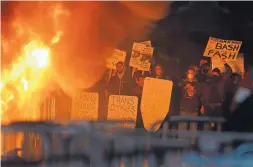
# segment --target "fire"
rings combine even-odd
[[[132,40],[139,40],[144,34],[148,34],[148,30],[153,23],[165,17],[168,13],[168,9],[170,3],[166,2],[115,2],[54,2],[35,1],[33,2],[14,2],[10,3],[10,7],[5,10],[10,17],[6,17],[6,24],[2,24],[2,30],[5,41],[2,42],[2,50],[6,62],[12,66],[2,70],[2,75],[0,84],[1,96],[1,112],[2,120],[9,120],[20,119],[34,115],[34,119],[39,116],[31,112],[34,108],[50,90],[48,83],[54,82],[70,95],[75,93],[76,88],[89,88],[99,80],[105,69],[105,61],[107,57],[111,55],[113,49]],[[21,49],[17,57],[15,54]]]
[[[41,84],[44,77],[45,73],[50,67],[50,49],[41,43],[37,41],[32,41],[24,46],[23,50],[17,60],[12,64],[12,68],[10,70],[4,69],[2,75],[0,84],[1,96],[1,115],[2,121],[7,121],[10,119],[10,115],[15,114],[11,111],[17,112],[20,109],[26,104],[27,108],[27,102],[33,97],[33,93],[37,91],[42,86]],[[13,119],[23,119],[19,117],[22,115],[17,115]],[[29,115],[35,115],[30,113],[26,113]]]

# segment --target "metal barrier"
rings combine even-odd
[[[54,167],[58,166],[65,167],[75,166],[110,167],[119,167],[123,165],[125,167],[140,167],[144,166],[155,167],[159,166],[168,167],[181,167],[200,166],[207,167],[211,166],[224,167],[241,166],[245,167],[252,166],[253,162],[253,134],[243,134],[222,132],[218,131],[212,132],[203,131],[199,132],[173,130],[169,130],[161,137],[162,130],[157,132],[147,132],[137,129],[127,129],[120,126],[121,121],[99,121],[95,122],[81,121],[73,121],[66,125],[61,125],[54,122],[19,122],[8,125],[2,127],[3,137],[4,142],[3,147],[4,154],[1,161],[3,166],[23,167],[34,166],[38,167],[42,166],[49,167]],[[22,147],[13,149],[12,152],[22,152],[22,154],[14,154],[5,151],[5,147],[8,141],[5,140],[5,135],[9,133],[15,133],[15,132],[24,134],[22,143]],[[33,149],[26,149],[31,141],[27,139],[26,134],[30,133],[37,134],[41,139],[41,156],[37,157],[29,156],[29,153],[33,153]],[[233,148],[235,141],[242,143],[239,147]],[[196,140],[195,144],[186,139],[188,139],[194,137]],[[177,135],[183,136],[186,140],[175,138]],[[208,121],[208,118],[201,118],[202,121]],[[180,120],[186,120],[186,118],[177,118]],[[197,118],[192,120],[197,122]],[[217,119],[210,122],[217,121]]]

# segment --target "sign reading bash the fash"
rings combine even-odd
[[[141,104],[141,111],[145,129],[149,131],[151,130],[151,126],[157,121],[159,120],[163,120],[169,111],[173,82],[168,80],[159,79],[153,78],[145,78]],[[152,130],[158,130],[159,126],[159,125]]]
[[[98,93],[91,93],[80,91],[78,91],[73,99],[72,106],[71,119],[74,120],[97,120],[98,118],[98,105],[99,97]]]
[[[135,96],[129,96],[115,95],[111,95],[110,97],[109,95],[108,113],[107,120],[125,120],[124,127],[130,128],[134,128],[135,126],[137,114],[138,98]],[[130,123],[130,121],[133,122],[135,123]]]
[[[125,62],[126,54],[126,53],[127,52],[123,51],[117,49],[114,49],[112,56],[107,59],[106,62],[106,67],[112,69],[116,69],[116,66],[117,62],[122,61],[120,62]]]
[[[242,41],[225,40],[216,38],[210,37],[205,50],[204,55],[204,56],[211,57],[215,56],[219,56],[224,59],[230,60],[234,60],[236,59],[241,47],[242,43]]]

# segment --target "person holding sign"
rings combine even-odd
[[[217,68],[213,69],[212,72],[207,81],[202,88],[200,94],[200,99],[202,103],[203,107],[201,108],[204,109],[204,114],[208,116],[221,116],[221,105],[224,100],[224,90],[226,81],[231,77],[232,71],[231,67],[227,64],[225,60],[217,56],[217,57],[224,65],[226,69],[226,72],[222,75],[219,69]]]
[[[132,77],[128,77],[125,67],[123,62],[119,61],[116,65],[116,75],[111,77],[109,82],[108,85],[108,93],[112,95],[128,95],[131,91],[131,90],[133,83]]]

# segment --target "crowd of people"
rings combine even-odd
[[[157,64],[148,72],[135,70],[134,72],[122,62],[118,62],[116,65],[116,70],[110,70],[110,72],[106,72],[103,78],[88,91],[94,92],[98,92],[100,96],[99,103],[99,119],[106,119],[108,99],[109,95],[120,95],[137,96],[139,100],[136,128],[143,128],[143,121],[141,115],[140,106],[145,77],[151,77],[160,79],[173,80],[173,87],[170,108],[166,117],[175,115],[188,116],[209,116],[218,117],[222,116],[226,118],[229,117],[233,99],[239,84],[243,76],[238,73],[233,73],[231,67],[227,64],[225,60],[220,58],[221,64],[222,62],[225,68],[225,72],[222,73],[219,68],[212,69],[210,61],[204,57],[200,61],[200,65],[190,66],[184,76],[181,80],[175,80],[166,74],[163,65]]]

